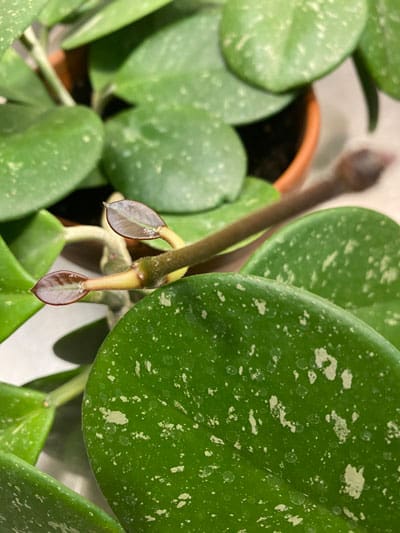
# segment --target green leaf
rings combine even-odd
[[[386,93],[395,98],[400,99],[400,57],[397,52],[400,47],[400,6],[397,0],[380,0],[377,2],[374,0],[368,0],[369,14],[366,27],[360,42],[360,51],[368,69],[370,74],[379,88]]]
[[[0,95],[10,100],[30,105],[36,105],[42,107],[51,107],[54,103],[49,94],[35,72],[31,69],[14,49],[10,48],[5,52],[0,61]]]
[[[47,375],[33,380],[23,385],[24,387],[32,389],[37,391],[49,393],[72,379],[78,375],[82,372],[82,367],[78,367],[71,370],[64,371],[53,374]]]
[[[0,341],[7,337],[33,314],[41,308],[42,304],[31,294],[30,290],[36,279],[46,273],[60,252],[64,244],[64,233],[61,225],[54,217],[45,211],[42,211],[31,217],[12,222],[0,224]]]
[[[5,524],[8,531],[17,531],[23,533],[32,533],[42,531],[54,531],[96,533],[123,533],[121,526],[103,511],[57,481],[14,456],[0,452],[0,477],[2,481],[0,488],[0,523]]]
[[[366,0],[337,0],[330,2],[319,0],[308,2],[289,0],[231,0],[224,5],[221,27],[221,42],[224,54],[229,64],[238,75],[249,81],[274,92],[285,91],[308,83],[323,76],[332,70],[353,52],[366,22],[367,8]]]
[[[34,465],[44,445],[54,419],[55,407],[50,407],[45,405],[46,394],[32,390],[3,383],[0,383],[0,451],[12,453]]]
[[[6,338],[31,316],[43,306],[40,301],[31,294],[30,289],[34,285],[35,281],[22,267],[10,251],[0,235],[0,342]]]
[[[40,13],[39,19],[42,24],[48,27],[50,27],[61,21],[70,15],[86,1],[84,0],[48,0],[48,1],[45,7]]]
[[[287,531],[299,524],[301,531],[321,531],[380,530],[395,531],[400,520],[398,475],[400,420],[400,354],[391,344],[349,313],[305,291],[257,277],[227,274],[188,277],[145,298],[124,316],[104,342],[89,378],[83,412],[85,437],[94,471],[117,516],[128,530],[175,531],[187,528],[193,531],[258,531],[264,523],[274,530]]]
[[[16,219],[33,212],[42,207],[47,207],[62,198],[74,189],[94,167],[101,154],[102,147],[103,125],[95,113],[85,107],[61,107],[52,109],[39,115],[29,108],[16,110],[16,106],[0,106],[0,197],[0,221]]]
[[[362,208],[344,207],[319,211],[294,222],[272,235],[257,251],[241,271],[247,274],[255,274],[307,289],[353,312],[400,348],[400,228],[398,224],[384,215]]]
[[[102,3],[87,14],[87,16],[75,27],[70,35],[62,43],[64,49],[69,49],[77,47],[95,40],[135,21],[156,10],[170,2],[172,0],[146,0],[145,2],[134,0],[115,0],[111,2]]]
[[[164,222],[188,244],[195,242],[219,230],[238,219],[274,201],[278,200],[279,194],[277,190],[271,185],[259,178],[249,177],[245,180],[243,189],[237,200],[233,202],[224,204],[210,211],[183,215],[162,215]],[[159,239],[147,242],[151,247],[163,250],[171,248],[163,240]],[[243,246],[257,236],[243,241],[229,250]]]
[[[190,212],[214,208],[226,201],[234,201],[240,192],[244,180],[246,163],[244,150],[238,137],[234,130],[206,112],[190,108],[165,109],[156,113],[152,107],[142,107],[119,114],[107,123],[106,132],[106,144],[104,154],[104,168],[112,184],[127,198],[144,203],[157,211],[175,213]]]
[[[376,128],[379,116],[379,97],[377,88],[374,81],[371,76],[359,51],[357,49],[353,55],[353,60],[363,93],[368,113],[368,131],[373,132]]]
[[[40,211],[34,215],[14,221],[5,223],[0,223],[0,234],[4,239],[10,250],[26,271],[35,279],[39,278],[47,272],[64,247],[65,241],[64,229],[60,222],[52,215],[46,211]]]
[[[0,20],[0,57],[18,36],[19,37],[22,33],[32,22],[48,0],[31,0],[21,3],[21,0],[0,0],[0,11],[1,15]]]
[[[250,122],[276,113],[293,100],[295,93],[274,95],[246,84],[228,70],[220,52],[218,32],[220,18],[220,9],[202,13],[171,25],[149,38],[129,56],[115,78],[115,93],[129,102],[157,106],[189,105],[213,113],[227,123],[238,124]]]

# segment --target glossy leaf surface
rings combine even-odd
[[[226,201],[234,201],[240,192],[245,174],[245,153],[239,138],[232,128],[224,124],[204,111],[191,108],[178,108],[159,111],[155,115],[153,107],[141,107],[120,114],[108,122],[106,128],[106,144],[104,154],[104,167],[111,182],[126,198],[144,203],[157,211],[175,213],[190,212],[214,208]]]
[[[365,0],[336,0],[330,3],[323,0],[310,1],[288,0],[230,0],[224,7],[221,25],[221,42],[224,54],[229,64],[238,75],[249,81],[274,92],[285,91],[310,82],[328,73],[350,55],[356,46],[366,21],[367,7]]]
[[[86,0],[48,0],[45,7],[41,12],[39,18],[40,22],[46,26],[50,27],[59,22],[72,13],[83,4]]]
[[[227,203],[213,210],[204,212],[182,215],[162,215],[166,225],[172,229],[188,244],[195,242],[219,230],[238,219],[274,201],[278,200],[279,196],[278,192],[273,186],[262,180],[257,178],[250,177],[245,180],[243,189],[237,200],[231,203]],[[162,240],[149,241],[149,245],[155,248],[165,250],[169,249],[169,246]],[[239,247],[252,240],[252,237],[230,249]]]
[[[360,208],[343,207],[335,209],[323,210],[297,220],[274,234],[261,246],[241,272],[263,276],[307,289],[351,311],[368,323],[397,346],[400,347],[400,228],[397,223],[385,216],[376,212]]]
[[[22,33],[32,22],[48,0],[25,0],[22,4],[20,0],[0,0],[0,11],[1,15],[0,22],[0,57],[18,36],[19,37]]]
[[[26,118],[20,116],[21,122],[13,118],[8,106],[0,106],[0,123],[4,115],[9,122],[8,129],[0,125],[0,158],[2,162],[0,169],[0,221],[19,218],[40,208],[48,206],[60,199],[73,190],[94,167],[101,154],[103,125],[97,115],[87,108],[77,106],[73,108],[60,107],[43,113],[36,117],[32,116],[33,111],[28,111]]]
[[[305,291],[253,276],[213,274],[186,278],[143,299],[118,324],[103,344],[89,378],[84,405],[84,431],[95,474],[120,520],[128,530],[173,531],[188,528],[192,531],[256,531],[266,522],[273,530],[288,531],[296,525],[303,531],[316,531],[395,530],[400,519],[398,471],[400,354],[391,344],[349,313]]]
[[[369,14],[366,27],[360,43],[360,51],[372,77],[380,89],[395,98],[400,99],[400,55],[398,51],[400,47],[400,6],[398,0],[381,0],[377,2],[374,0],[368,0]]]
[[[187,105],[213,113],[227,123],[240,124],[256,120],[278,112],[293,99],[294,94],[274,95],[246,84],[228,70],[220,52],[218,31],[220,19],[220,9],[209,12],[202,13],[171,25],[149,38],[130,55],[115,78],[116,94],[132,103],[154,105],[158,106]]]
[[[143,240],[159,238],[159,234],[158,229],[166,224],[163,219],[154,211],[144,204],[130,200],[122,200],[106,204],[106,215],[108,223],[113,230],[120,235],[127,238]]]
[[[68,49],[77,47],[95,40],[135,21],[169,3],[172,0],[116,0],[101,4],[93,9],[77,26],[71,34],[63,41],[63,47]]]
[[[60,222],[52,215],[48,212],[43,210],[34,215],[18,220],[5,223],[0,223],[0,233],[10,250],[23,267],[35,280],[46,273],[52,265],[57,257],[61,252],[65,243],[64,229]]]
[[[43,306],[30,292],[31,287],[34,285],[35,281],[22,267],[11,252],[0,235],[0,342],[8,337],[15,329],[29,318],[33,314]]]
[[[2,481],[0,485],[0,524],[6,524],[8,532],[13,530],[23,533],[32,533],[50,531],[97,533],[122,533],[123,530],[119,524],[104,512],[52,478],[14,456],[0,452],[0,477]]]
[[[54,407],[47,407],[44,403],[47,394],[36,391],[3,383],[0,383],[0,451],[11,453],[30,463],[35,464],[44,444],[51,427],[54,417],[55,411]]]
[[[14,49],[10,47],[0,59],[0,95],[9,100],[42,107],[51,107],[54,103],[44,85],[39,79],[35,72],[31,69]]]
[[[32,289],[32,291],[38,299],[45,303],[52,305],[64,305],[76,302],[85,296],[89,292],[84,289],[82,283],[88,279],[87,276],[74,272],[65,270],[61,270],[59,271],[51,272],[39,280]]]

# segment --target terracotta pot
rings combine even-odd
[[[303,97],[304,105],[302,127],[300,132],[297,151],[295,156],[285,171],[273,184],[283,195],[301,186],[305,179],[317,146],[320,129],[320,110],[314,91],[310,88]],[[56,71],[66,88],[73,93],[80,90],[87,82],[87,59],[85,49],[78,49],[66,54],[60,49],[51,55],[50,59]],[[248,256],[260,243],[258,238],[255,242],[234,252],[222,255],[192,271],[221,270],[237,270]],[[99,257],[99,250],[97,246],[95,262],[93,260],[93,250],[86,248],[85,256],[80,256],[80,251],[78,255],[78,245],[72,245],[66,248],[64,255],[78,264],[87,268],[93,268]],[[134,256],[145,253],[149,256],[159,252],[142,244],[130,243],[129,247]]]

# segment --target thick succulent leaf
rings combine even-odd
[[[104,168],[111,182],[125,197],[148,205],[157,211],[175,213],[190,212],[214,208],[226,201],[234,201],[240,192],[245,175],[245,154],[239,138],[232,128],[202,110],[186,107],[162,110],[155,113],[153,108],[149,106],[123,112],[108,122],[106,129],[106,144],[104,152]]]
[[[253,276],[213,274],[187,278],[157,291],[137,304],[117,325],[104,342],[89,378],[84,404],[84,431],[94,471],[116,514],[128,530],[175,531],[189,527],[191,531],[256,531],[265,523],[275,530],[288,531],[299,524],[302,531],[355,531],[358,525],[368,530],[396,530],[400,519],[398,469],[400,457],[399,446],[400,354],[390,343],[349,313],[306,291]]]
[[[135,21],[169,3],[172,0],[115,0],[111,2],[102,3],[87,14],[86,16],[63,42],[63,47],[68,49],[77,47],[95,40]]]
[[[227,123],[236,124],[245,123],[262,118],[277,112],[287,105],[294,98],[294,93],[275,95],[249,85],[242,81],[228,70],[220,52],[218,32],[220,18],[220,9],[202,13],[171,25],[148,39],[131,54],[115,77],[115,90],[116,94],[132,103],[154,105],[158,106],[187,105],[213,113]]]
[[[6,531],[17,531],[23,533],[32,533],[42,531],[52,531],[96,533],[124,533],[122,527],[106,513],[77,494],[59,483],[48,475],[44,474],[24,461],[10,454],[0,453],[0,477],[2,481],[0,485],[0,524],[6,524]]]
[[[400,47],[400,3],[396,0],[368,0],[369,14],[366,27],[360,42],[360,51],[369,71],[375,82],[381,90],[395,98],[400,99],[400,55],[398,51]]]
[[[56,409],[45,405],[46,395],[40,392],[3,383],[0,383],[0,451],[12,453],[30,463],[35,464],[44,444],[51,427]]]
[[[48,0],[48,1],[45,7],[41,12],[39,18],[40,22],[46,26],[50,27],[57,23],[61,21],[72,13],[83,4],[86,0]]]
[[[36,74],[13,48],[9,48],[4,54],[0,60],[0,95],[9,100],[31,105],[36,105],[42,107],[51,107],[54,103],[44,86]]]
[[[336,0],[330,3],[323,0],[310,1],[298,0],[230,0],[224,7],[221,25],[221,42],[224,54],[229,64],[238,75],[249,81],[274,92],[285,91],[310,82],[328,73],[350,55],[356,46],[366,21],[367,9],[366,0]]]
[[[183,215],[163,215],[164,222],[168,226],[184,240],[186,244],[190,244],[199,240],[219,230],[238,219],[274,201],[278,200],[279,194],[275,187],[260,179],[251,177],[245,179],[243,190],[236,201],[224,204],[210,211]],[[149,241],[149,245],[155,248],[165,250],[170,248],[162,239],[153,241]],[[244,245],[252,240],[252,237],[240,243],[231,249],[231,250]]]
[[[74,303],[87,295],[88,291],[84,289],[83,283],[88,279],[87,276],[75,272],[64,270],[51,272],[43,277],[36,283],[32,289],[33,294],[44,303],[57,306],[58,305],[64,305]]]
[[[22,33],[32,22],[48,0],[25,0],[22,4],[20,0],[0,0],[0,11],[1,15],[0,20],[0,57],[18,36],[19,37]]]
[[[31,294],[30,289],[34,285],[35,281],[22,267],[10,251],[0,235],[0,341],[5,339],[33,314],[41,308],[42,304]]]
[[[74,189],[94,167],[101,154],[102,147],[103,127],[102,123],[95,113],[85,107],[55,108],[38,115],[29,108],[16,110],[16,106],[0,106],[0,191],[0,221],[16,219],[56,202]]]
[[[244,273],[262,276],[307,289],[358,315],[400,348],[400,228],[398,224],[384,215],[362,208],[344,207],[320,211],[297,220],[271,236],[257,251],[241,271]]]
[[[109,332],[109,327],[106,318],[105,317],[85,325],[69,333],[61,338],[54,344],[53,349],[55,354],[62,359],[75,364],[87,364],[92,363],[102,343]]]
[[[10,250],[22,266],[35,280],[46,273],[62,250],[65,243],[65,238],[64,229],[60,222],[52,215],[46,211],[42,210],[34,215],[18,220],[5,223],[0,223],[0,233]]]
[[[160,238],[158,229],[166,225],[163,219],[154,211],[144,204],[130,200],[121,200],[106,204],[105,203],[107,220],[110,226],[115,232],[124,237],[134,239],[143,240]]]

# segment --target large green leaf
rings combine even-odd
[[[398,51],[400,47],[400,5],[398,0],[368,0],[369,10],[369,14],[366,27],[361,39],[360,46],[360,51],[372,77],[380,89],[395,98],[400,99],[400,55]]]
[[[106,144],[104,154],[104,166],[111,183],[126,197],[146,204],[158,211],[174,213],[190,212],[214,208],[226,201],[233,201],[239,195],[245,175],[245,153],[237,134],[232,129],[204,111],[187,107],[160,110],[156,114],[151,106],[146,106],[124,112],[109,121],[106,128]]]
[[[220,10],[214,10],[210,12],[202,13],[171,25],[149,38],[130,55],[115,78],[116,94],[132,103],[145,104],[160,106],[187,105],[213,113],[227,123],[235,124],[251,122],[277,112],[293,100],[294,94],[275,95],[248,85],[235,76],[228,70],[220,52],[218,34],[220,18]]]
[[[12,453],[32,464],[35,464],[45,442],[53,421],[56,408],[47,406],[45,404],[46,395],[40,392],[10,385],[5,383],[0,383],[0,451]]]
[[[37,279],[46,273],[62,250],[65,243],[65,236],[64,229],[60,222],[52,215],[46,211],[42,210],[34,215],[18,220],[5,223],[0,223],[0,234],[3,238],[11,251],[22,266],[34,279]]]
[[[14,106],[5,105],[0,107],[0,221],[16,219],[56,202],[74,189],[94,167],[101,154],[103,135],[103,125],[97,115],[86,107],[55,108],[34,116],[31,108],[18,109]]]
[[[275,187],[260,179],[251,177],[245,179],[243,190],[236,201],[224,204],[212,210],[198,213],[180,215],[160,214],[168,227],[174,230],[188,245],[195,242],[219,230],[238,219],[274,201],[278,200],[279,194]],[[165,250],[171,248],[162,239],[148,241],[149,245],[155,248]],[[235,246],[234,248],[241,246],[252,240],[252,237]]]
[[[262,245],[244,267],[242,272],[266,277],[307,289],[351,311],[367,322],[400,348],[400,228],[397,223],[385,216],[376,212],[360,208],[343,207],[335,209],[324,210],[299,219],[273,235]]]
[[[10,48],[4,54],[0,61],[0,95],[10,100],[27,104],[48,107],[54,105],[54,103],[45,87],[36,74],[25,62],[21,57],[14,49]]]
[[[84,432],[95,473],[116,514],[129,531],[257,531],[267,524],[272,530],[287,531],[300,524],[300,531],[355,531],[358,526],[373,531],[395,531],[400,521],[398,464],[400,425],[400,352],[369,327],[349,313],[308,292],[254,276],[212,274],[184,279],[145,298],[121,320],[103,344],[88,381],[84,406]]]
[[[60,252],[64,244],[64,233],[61,225],[53,216],[46,212],[42,211],[31,217],[13,222],[0,224],[0,341],[3,340],[32,315],[42,307],[41,302],[31,294],[30,289],[35,283],[36,279],[45,274]]]
[[[5,339],[33,314],[42,307],[42,303],[29,292],[35,281],[22,267],[10,251],[0,235],[0,341]]]
[[[72,13],[83,4],[86,0],[48,0],[48,1],[45,7],[41,12],[39,18],[40,22],[46,26],[50,27],[57,23],[61,21]]]
[[[251,82],[272,91],[281,92],[310,82],[328,73],[350,55],[356,46],[366,21],[367,9],[366,0],[337,0],[330,2],[323,0],[308,1],[300,0],[229,0],[224,7],[221,25],[221,42],[224,54],[229,64],[236,73]]]
[[[135,21],[169,3],[172,0],[114,0],[101,3],[86,15],[86,16],[63,42],[63,47],[68,49],[77,47],[95,40]]]
[[[24,30],[28,27],[48,0],[25,0],[22,4],[20,0],[0,0],[0,55],[2,55],[15,39],[21,35]]]
[[[0,531],[17,531],[21,533],[34,533],[56,531],[67,533],[123,533],[121,526],[102,510],[84,499],[74,492],[13,455],[0,452],[0,523]]]

